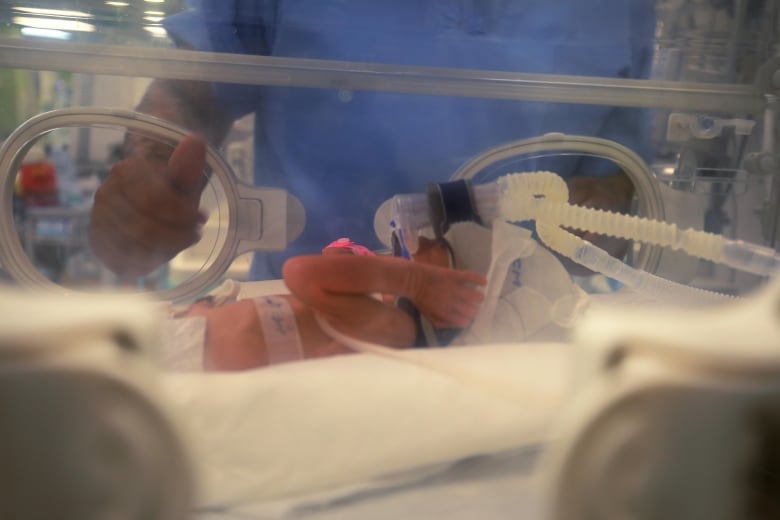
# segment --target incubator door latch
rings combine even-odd
[[[729,119],[716,118],[703,114],[672,113],[669,117],[667,128],[667,140],[674,142],[683,142],[692,139],[712,139],[721,135],[724,129],[732,127],[737,135],[750,135],[755,125],[755,121],[737,118]]]
[[[235,257],[254,250],[282,250],[286,248],[287,244],[299,236],[305,224],[305,210],[300,201],[284,190],[269,188],[259,188],[238,182],[237,227],[237,236],[239,241],[236,247]]]

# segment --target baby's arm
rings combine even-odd
[[[406,315],[402,311],[383,304],[369,296],[374,293],[388,294],[410,298],[425,317],[437,328],[467,326],[476,314],[483,297],[479,287],[485,285],[485,279],[476,273],[432,266],[393,257],[362,257],[346,255],[332,256],[306,256],[290,259],[284,266],[283,275],[288,287],[295,296],[331,320],[350,328],[365,325],[365,311],[371,309],[376,313],[380,304],[386,311],[390,310]]]

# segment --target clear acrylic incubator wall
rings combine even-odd
[[[776,95],[778,91],[776,5],[772,2],[629,2],[563,3],[559,5],[480,2],[399,3],[385,8],[361,4],[253,3],[228,7],[216,2],[146,1],[122,2],[5,2],[2,8],[0,139],[5,139],[2,177],[3,273],[19,282],[82,289],[111,286],[161,292],[166,299],[185,299],[207,290],[226,276],[239,280],[279,278],[284,257],[315,252],[335,239],[348,236],[374,250],[389,249],[389,232],[375,227],[376,211],[395,194],[424,193],[428,183],[446,182],[471,161],[476,164],[464,173],[476,183],[492,181],[506,173],[550,170],[566,177],[624,171],[634,184],[631,213],[776,248],[778,217]],[[188,132],[192,118],[212,118],[209,106],[187,106],[187,93],[163,111],[189,113],[173,118],[178,128],[164,129],[134,112],[152,80],[215,86],[216,100],[232,125],[213,150],[200,205],[207,215],[199,242],[130,277],[109,267],[89,245],[92,196],[121,156],[125,134],[151,135],[170,148]],[[636,244],[626,252],[626,262],[685,284],[737,294],[755,287],[759,279],[679,253]],[[489,160],[492,149],[556,134],[602,138],[626,148],[644,164],[634,169],[561,138],[549,145],[513,148]],[[582,282],[591,288],[610,290],[610,283],[592,277]],[[18,129],[35,117],[25,132]]]
[[[0,461],[0,518],[186,518],[195,510],[207,518],[372,518],[372,499],[393,518],[480,517],[536,518],[514,478],[543,452],[547,518],[743,518],[723,504],[745,506],[761,519],[777,509],[777,478],[762,478],[763,461],[777,475],[778,274],[780,267],[780,2],[770,0],[0,0]],[[316,271],[294,288],[285,266],[346,252],[401,266],[401,259],[438,263],[438,279],[477,272],[457,289],[482,304],[457,327],[423,323],[418,285],[327,293],[399,313],[417,337],[390,346],[395,329],[350,316],[342,323],[301,296],[328,277]],[[263,346],[264,359],[234,368],[214,363],[207,352],[222,352],[211,322],[196,312],[238,308],[250,301],[250,347]],[[314,330],[327,349],[306,356],[298,330]],[[474,473],[462,480],[436,480],[442,468]],[[457,298],[437,292],[429,307],[456,306]],[[298,358],[268,352],[293,340]],[[223,331],[242,331],[241,314],[231,314]],[[548,448],[551,424],[563,432]],[[361,279],[356,268],[344,277],[352,284]],[[414,515],[391,509],[404,501]]]

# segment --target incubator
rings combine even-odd
[[[21,0],[0,6],[0,339],[0,516],[16,518],[478,518],[770,518],[779,510],[776,442],[780,426],[780,285],[780,139],[776,128],[780,90],[780,6],[772,0],[708,0],[468,2],[238,2]],[[197,361],[169,358],[208,337],[202,320],[181,329],[171,315],[197,301],[241,300],[288,293],[280,269],[287,258],[310,253],[347,236],[379,254],[413,258],[423,237],[447,241],[452,265],[485,276],[484,301],[473,321],[447,348],[395,349],[357,339],[316,314],[320,330],[355,353],[234,372],[203,373]],[[198,240],[135,270],[138,251],[155,252],[148,217],[167,206],[152,195],[105,206],[119,215],[108,230],[120,254],[107,258],[93,214],[137,142],[152,143],[144,159],[169,158],[193,132],[209,140],[195,193]],[[125,234],[123,224],[137,224],[141,235]],[[154,182],[138,176],[125,190]]]

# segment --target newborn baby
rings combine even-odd
[[[459,329],[469,326],[483,300],[482,288],[486,283],[485,278],[477,273],[451,269],[447,244],[423,238],[412,261],[388,256],[378,256],[346,239],[339,240],[326,247],[321,255],[295,257],[287,261],[283,269],[283,278],[291,294],[267,296],[216,305],[207,299],[195,303],[175,318],[203,317],[206,323],[201,365],[207,370],[244,370],[281,362],[347,353],[351,350],[333,340],[319,327],[315,315],[325,320],[337,330],[353,338],[399,348],[411,347],[422,343],[418,313],[436,330]]]

